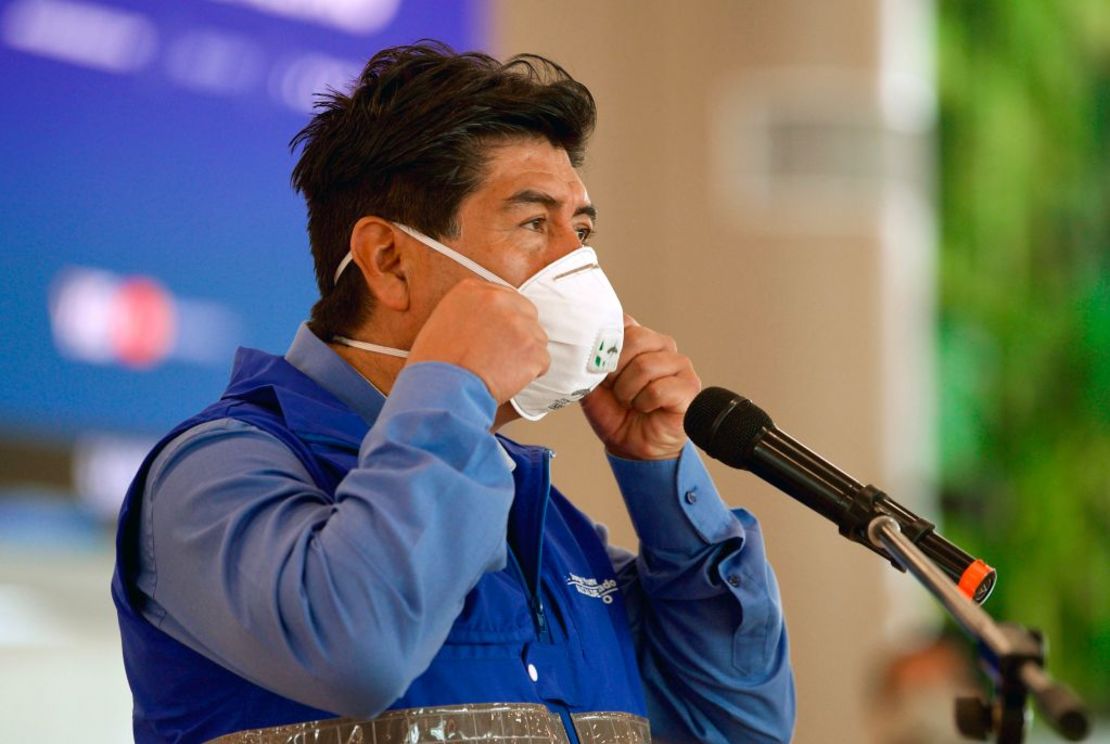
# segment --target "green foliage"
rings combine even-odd
[[[1074,687],[1098,710],[1110,712],[1110,6],[1103,0],[942,0],[939,4],[941,135],[941,317],[940,321],[942,476],[947,530],[999,568],[999,584],[987,607],[995,617],[1043,629],[1049,638],[1048,669]]]

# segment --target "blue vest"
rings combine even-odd
[[[569,714],[592,711],[621,711],[647,716],[641,683],[621,593],[607,590],[606,582],[615,578],[611,563],[589,520],[549,484],[549,451],[499,439],[515,463],[515,496],[508,525],[509,565],[504,571],[485,574],[466,598],[464,608],[432,663],[389,708],[496,702],[540,703],[561,715],[573,743]],[[150,466],[165,444],[190,427],[228,416],[251,424],[277,437],[301,460],[321,490],[333,495],[338,482],[356,465],[359,446],[369,427],[358,415],[282,358],[254,350],[240,349],[229,386],[219,401],[175,428],[148,454],[122,504],[117,540],[117,561],[111,589],[118,613],[126,672],[134,697],[134,733],[137,742],[201,742],[230,732],[337,716],[275,694],[236,675],[170,637],[142,617],[143,598],[136,588],[140,501]],[[533,682],[530,666],[540,672]]]

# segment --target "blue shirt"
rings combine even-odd
[[[338,485],[335,500],[325,499],[300,461],[277,438],[240,420],[223,419],[196,426],[166,445],[151,467],[141,505],[138,589],[146,597],[142,616],[172,637],[241,676],[307,705],[356,716],[387,708],[438,650],[445,633],[440,612],[417,617],[396,608],[424,606],[474,583],[474,577],[506,567],[505,526],[514,491],[510,462],[490,430],[497,405],[479,378],[459,367],[438,363],[410,364],[399,374],[388,400],[303,325],[285,359],[361,416],[371,428],[363,441],[357,466]],[[640,556],[609,547],[628,611],[653,731],[661,741],[788,741],[795,716],[793,681],[777,587],[755,518],[744,510],[728,511],[690,444],[677,460],[637,462],[610,457],[610,463],[640,540]],[[366,647],[376,660],[374,674],[367,674]],[[374,592],[403,594],[409,602],[396,602]],[[310,613],[283,612],[288,605],[312,608]],[[382,580],[367,581],[367,570]]]

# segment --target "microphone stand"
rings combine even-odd
[[[1075,741],[1084,739],[1090,730],[1089,717],[1081,700],[1065,686],[1053,680],[1043,669],[1044,655],[1043,641],[1039,633],[1008,623],[998,624],[980,607],[958,590],[955,585],[900,529],[898,522],[890,516],[880,515],[868,522],[867,535],[876,547],[883,547],[934,595],[976,643],[980,660],[991,676],[994,688],[993,700],[985,701],[979,698],[959,698],[956,702],[956,720],[958,729],[965,737],[985,741],[994,732],[997,744],[1021,744],[1028,719],[1026,707],[1027,695],[1032,694],[1038,709],[1053,729],[1065,739]]]

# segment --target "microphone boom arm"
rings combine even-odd
[[[957,699],[956,718],[959,731],[967,737],[983,740],[993,731],[999,744],[1020,744],[1024,738],[1026,719],[1025,711],[1027,695],[1032,694],[1042,715],[1054,730],[1067,740],[1076,741],[1085,739],[1090,729],[1089,716],[1081,700],[1067,687],[1051,679],[1044,670],[1043,641],[1039,635],[1015,624],[997,624],[981,607],[958,590],[951,580],[901,531],[898,520],[881,514],[871,521],[866,531],[871,543],[884,548],[927,589],[936,597],[969,636],[977,642],[980,658],[990,674],[995,687],[994,701],[987,703],[975,698]]]

